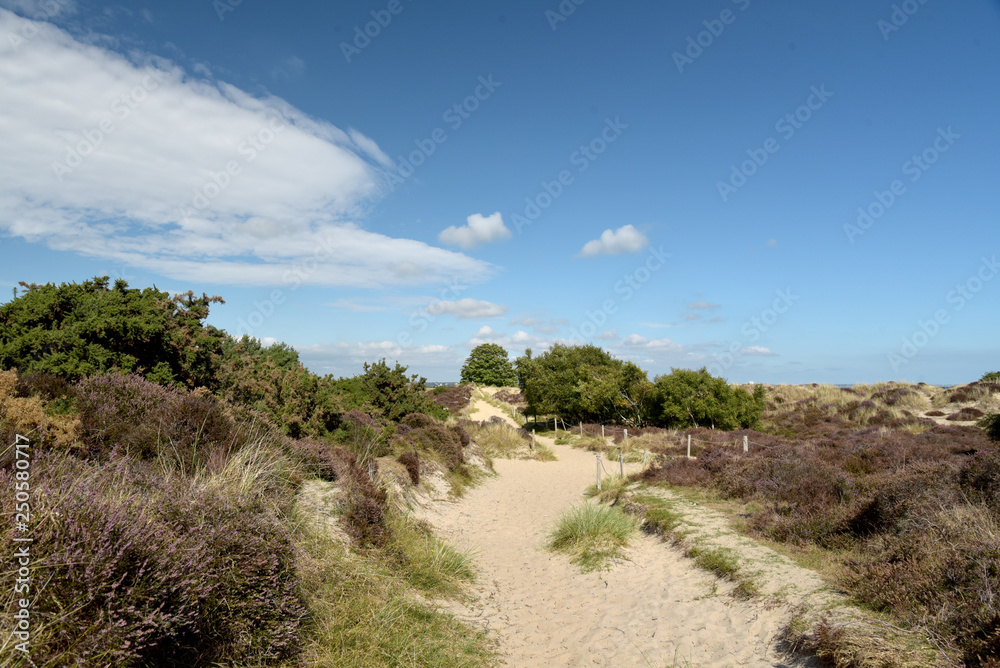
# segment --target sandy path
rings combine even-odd
[[[774,650],[773,638],[785,620],[784,610],[767,610],[762,603],[745,603],[725,595],[732,587],[699,569],[657,538],[641,535],[628,551],[629,561],[615,565],[610,572],[583,574],[564,556],[544,550],[547,535],[563,509],[583,501],[582,492],[594,479],[595,455],[550,443],[560,459],[556,462],[495,460],[497,475],[454,503],[435,504],[421,513],[453,545],[474,550],[479,574],[474,600],[466,605],[454,604],[448,609],[458,616],[497,633],[509,666],[680,666],[786,666]],[[480,401],[472,418],[482,420],[502,412]]]

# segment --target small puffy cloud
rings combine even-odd
[[[516,325],[521,325],[530,327],[544,324],[544,320],[536,317],[528,316],[519,316],[511,320],[509,324]]]
[[[598,240],[593,240],[586,243],[579,254],[580,257],[591,257],[608,254],[635,253],[649,244],[648,238],[630,224],[616,230],[606,229]]]
[[[712,310],[720,308],[720,305],[704,301],[697,301],[688,305],[687,308],[693,310]]]
[[[701,314],[695,313],[687,313],[682,316],[685,321],[695,321],[701,319]]]
[[[777,240],[772,238],[768,240],[767,245],[768,248],[774,248],[778,246],[778,242]]]
[[[505,334],[497,332],[487,325],[483,325],[474,336],[478,339],[489,340],[494,340],[503,338]]]
[[[449,314],[461,319],[484,318],[503,316],[506,312],[506,307],[486,301],[466,298],[455,301],[438,301],[428,306],[426,310],[431,315]]]
[[[604,330],[601,334],[596,337],[598,340],[611,341],[615,341],[619,339],[619,335],[617,330],[611,329],[613,330]]]
[[[643,327],[656,328],[673,328],[678,326],[677,324],[667,323],[643,322],[639,324]]]
[[[505,239],[511,237],[511,231],[505,226],[500,211],[487,217],[480,214],[468,215],[466,226],[459,227],[451,226],[442,231],[439,235],[439,240],[444,243],[460,246],[464,251],[483,244]]]
[[[743,349],[742,354],[749,356],[755,356],[768,357],[775,356],[777,355],[768,348],[761,346],[749,346]]]

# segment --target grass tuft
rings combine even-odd
[[[583,504],[572,508],[561,516],[557,525],[551,534],[549,546],[553,550],[562,552],[571,556],[571,561],[580,566],[583,572],[608,569],[613,561],[624,557],[623,548],[627,546],[637,527],[635,519],[615,506],[603,506],[588,504]]]

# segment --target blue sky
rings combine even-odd
[[[366,360],[396,359],[430,380],[453,380],[474,344],[497,341],[515,355],[559,342],[593,342],[657,375],[676,367],[708,369],[733,381],[854,383],[896,379],[953,385],[1000,367],[997,201],[1000,139],[1000,3],[985,1],[846,2],[730,0],[711,2],[423,2],[408,0],[327,3],[208,0],[103,5],[81,0],[0,0],[0,287],[9,291],[19,282],[80,281],[96,275],[124,276],[132,286],[222,295],[209,320],[230,332],[288,342],[315,372],[354,376]]]

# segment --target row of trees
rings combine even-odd
[[[606,351],[594,345],[572,346],[557,344],[540,356],[534,357],[530,348],[511,365],[506,350],[497,344],[482,344],[473,350],[462,369],[462,381],[501,386],[518,383],[528,404],[528,414],[555,414],[572,421],[617,423],[633,427],[656,426],[675,428],[702,426],[729,430],[757,426],[764,406],[764,387],[758,386],[752,391],[730,385],[723,379],[711,376],[704,367],[697,371],[675,369],[650,381],[647,372],[634,363],[617,359]]]

